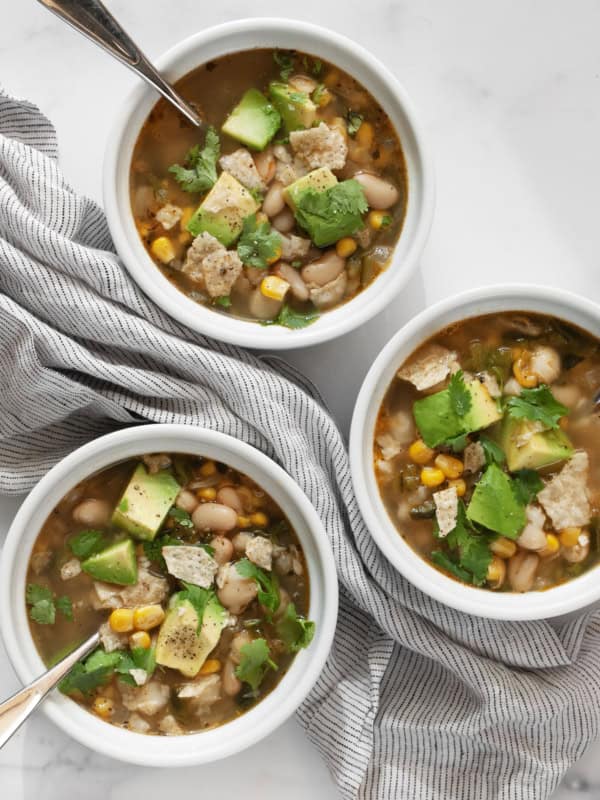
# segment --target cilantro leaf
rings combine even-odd
[[[485,436],[479,436],[479,442],[483,449],[485,456],[487,465],[494,463],[501,465],[505,464],[506,457],[501,447],[497,443]]]
[[[513,491],[518,501],[525,506],[532,502],[544,485],[542,480],[536,471],[531,469],[522,469],[514,474],[512,484]]]
[[[255,691],[257,690],[265,676],[268,669],[278,670],[278,665],[270,658],[270,651],[265,638],[258,638],[240,648],[240,664],[236,667],[235,672],[236,676],[242,681],[246,683]]]
[[[230,296],[226,295],[215,298],[214,304],[222,308],[231,308],[232,302]]]
[[[26,588],[26,603],[31,606],[29,613],[30,618],[39,624],[54,624],[55,620],[55,606],[52,592],[48,587],[37,584],[28,584]]]
[[[70,537],[67,543],[74,556],[82,560],[84,560],[105,548],[107,542],[105,535],[102,531],[93,529],[86,529]]]
[[[300,312],[285,304],[284,304],[277,317],[272,320],[263,321],[262,325],[280,325],[292,329],[300,329],[306,327],[311,324],[319,318],[319,313],[315,310],[311,310],[304,312]]]
[[[322,247],[332,244],[345,236],[351,235],[365,226],[361,215],[367,211],[368,205],[361,185],[355,179],[349,179],[333,185],[326,190],[320,192],[307,188],[296,201],[295,217],[299,225],[307,231],[315,245]]]
[[[472,399],[464,380],[462,370],[457,370],[452,376],[449,382],[448,389],[451,407],[455,414],[459,417],[464,417],[470,409],[472,404]]]
[[[121,656],[120,652],[107,653],[101,648],[97,648],[86,660],[77,662],[66,676],[62,679],[58,685],[59,690],[65,694],[71,694],[76,691],[88,694],[99,686],[106,684],[114,672],[115,666],[119,663]]]
[[[360,114],[356,112],[349,111],[347,117],[347,131],[350,136],[355,136],[362,124],[364,117]]]
[[[458,563],[460,567],[471,575],[470,582],[476,585],[481,585],[486,581],[488,567],[492,559],[492,553],[489,546],[489,541],[486,536],[475,531],[468,518],[464,503],[459,501],[458,512],[456,526],[447,536],[446,541],[450,548],[458,550]]]
[[[146,671],[149,677],[154,673],[156,666],[156,653],[154,647],[145,648],[139,647],[131,648],[131,656],[136,668],[143,669]]]
[[[189,150],[185,159],[185,167],[174,163],[168,170],[183,190],[192,193],[203,192],[207,191],[213,186],[217,179],[216,165],[220,154],[220,141],[216,131],[211,125],[207,130],[203,149],[197,144]]]
[[[451,448],[453,452],[462,452],[466,447],[469,442],[468,438],[468,434],[464,433],[446,440],[443,444]]]
[[[149,560],[155,563],[162,569],[166,569],[166,564],[162,555],[162,548],[165,546],[177,546],[183,544],[182,540],[167,533],[161,533],[152,540],[147,540],[142,542],[144,554]]]
[[[209,603],[217,605],[225,614],[225,611],[220,604],[213,589],[205,589],[196,585],[182,581],[184,588],[185,589],[176,594],[177,602],[188,600],[195,609],[198,620],[198,633],[200,633],[206,608]]]
[[[568,414],[568,409],[554,398],[550,389],[547,385],[543,384],[533,389],[522,389],[520,394],[509,399],[506,405],[507,412],[512,418],[539,421],[548,429],[558,429],[558,419]]]
[[[324,84],[320,83],[313,91],[311,95],[312,102],[319,105],[322,98],[324,94],[327,90]]]
[[[237,247],[237,252],[240,259],[246,265],[262,269],[266,269],[268,265],[276,260],[281,253],[281,236],[273,230],[267,221],[257,224],[256,214],[252,214],[244,219],[242,232]]]
[[[259,589],[257,597],[260,604],[267,608],[272,614],[278,609],[280,601],[278,582],[275,574],[269,574],[260,568],[248,559],[244,558],[239,561],[235,565],[238,573],[246,578],[253,578],[258,585]]]
[[[65,595],[58,598],[55,603],[56,608],[69,622],[74,620],[72,602],[69,596]]]
[[[297,614],[294,603],[289,602],[282,617],[276,626],[278,636],[284,643],[288,652],[298,652],[300,649],[308,647],[313,638],[315,629],[315,623]]]
[[[168,516],[176,521],[179,526],[193,529],[194,526],[190,514],[186,511],[174,506],[169,509]]]
[[[317,76],[321,73],[322,69],[322,61],[319,59],[314,59],[313,62],[312,67],[312,71],[315,76]]]
[[[472,576],[465,570],[464,570],[445,553],[439,550],[432,552],[430,557],[432,562],[437,566],[462,581],[468,583],[472,583]]]
[[[280,68],[280,76],[283,81],[287,81],[289,78],[293,70],[293,56],[288,52],[276,50],[273,53],[273,59]]]

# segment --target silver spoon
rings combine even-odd
[[[128,67],[159,92],[196,126],[202,126],[202,121],[196,112],[173,88],[159,73],[103,4],[100,0],[37,0],[44,6]]]
[[[100,640],[99,633],[95,632],[71,653],[27,686],[2,703],[0,703],[0,748],[7,742],[47,695],[71,669],[77,661],[89,653],[98,646]]]

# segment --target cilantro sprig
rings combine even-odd
[[[98,648],[85,659],[76,663],[69,673],[63,678],[58,687],[63,694],[72,694],[77,691],[87,695],[95,689],[107,683],[116,673],[122,681],[131,685],[136,685],[134,680],[130,673],[131,668],[144,669],[150,677],[153,673],[156,665],[154,648],[133,648],[129,651],[116,651],[109,653],[102,648]]]
[[[39,624],[54,624],[56,620],[56,613],[57,609],[68,621],[73,621],[73,612],[71,599],[66,595],[56,598],[52,590],[45,586],[31,583],[26,586],[26,603],[30,606],[29,613],[30,618],[35,622]]]
[[[457,519],[455,527],[448,535],[445,541],[451,553],[438,550],[431,553],[431,559],[436,565],[452,574],[461,580],[478,586],[483,584],[486,580],[488,567],[492,559],[492,553],[489,546],[491,541],[486,535],[479,532],[474,528],[467,517],[466,510],[463,502],[459,500]],[[433,535],[437,535],[435,529]]]
[[[244,558],[235,564],[236,570],[242,577],[254,579],[259,587],[257,596],[260,604],[267,608],[269,612],[274,613],[279,608],[280,598],[278,580],[274,574],[270,574],[260,568],[248,559]]]
[[[250,686],[252,690],[256,692],[269,669],[277,670],[278,666],[271,656],[267,641],[263,638],[258,638],[244,645],[240,649],[240,664],[236,667],[235,674],[242,681]]]
[[[287,81],[289,78],[293,70],[293,55],[290,53],[285,51],[275,50],[273,54],[273,59],[280,68],[280,76],[283,81]]]
[[[306,189],[300,196],[296,204],[295,215],[298,224],[308,232],[314,244],[320,247],[331,245],[345,236],[349,236],[365,226],[361,215],[369,209],[362,186],[355,179],[348,179],[335,184],[324,191],[319,192],[312,189]]]
[[[309,646],[313,638],[315,630],[315,623],[306,619],[303,615],[298,615],[294,603],[290,602],[287,606],[283,615],[276,626],[278,636],[283,642],[286,648],[287,652],[294,653]]]
[[[514,474],[512,482],[512,489],[519,502],[525,507],[534,500],[537,495],[543,488],[544,484],[538,473],[534,470],[530,469],[522,469]]]
[[[279,313],[273,320],[265,320],[262,324],[266,326],[277,324],[294,330],[306,327],[316,321],[319,317],[319,313],[314,309],[306,311],[298,311],[284,303]]]
[[[273,230],[268,222],[257,223],[256,215],[252,214],[244,219],[242,232],[237,247],[237,252],[240,259],[245,265],[262,269],[266,269],[268,265],[277,259],[281,253],[281,236]]]
[[[543,384],[536,388],[530,389],[522,389],[519,395],[510,398],[506,404],[506,408],[508,415],[516,419],[524,419],[541,422],[546,429],[557,429],[559,419],[568,414],[568,409],[554,398],[550,389],[547,385]]]
[[[203,149],[197,144],[189,150],[186,156],[184,166],[173,164],[168,170],[183,190],[192,193],[196,193],[208,191],[213,186],[217,179],[216,165],[220,154],[220,144],[219,137],[215,129],[211,125],[207,130]]]

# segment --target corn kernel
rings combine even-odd
[[[208,659],[203,665],[199,671],[198,675],[208,675],[218,673],[221,669],[221,661],[218,659]]]
[[[490,543],[490,549],[495,555],[503,559],[507,559],[512,557],[516,553],[517,547],[516,543],[505,537],[498,537]]]
[[[357,244],[355,240],[350,237],[344,237],[336,242],[336,251],[337,255],[341,258],[347,258],[355,252],[357,248]]]
[[[180,229],[186,229],[188,224],[195,212],[195,208],[192,206],[186,206],[183,210],[181,219],[180,220]]]
[[[130,648],[137,648],[148,649],[151,645],[151,639],[149,635],[146,631],[136,631],[130,635],[129,640]]]
[[[198,498],[204,500],[213,501],[216,499],[217,491],[215,487],[206,487],[198,490],[196,494]]]
[[[114,708],[113,702],[109,699],[100,695],[94,699],[92,706],[93,712],[103,719],[108,719],[113,714]]]
[[[318,95],[318,100],[316,100],[316,104],[320,107],[324,107],[332,101],[333,97],[331,93],[324,87]]]
[[[263,296],[276,300],[283,300],[290,286],[288,282],[281,278],[275,275],[268,275],[262,279],[260,286],[260,290]]]
[[[157,604],[152,605],[137,607],[133,613],[133,624],[136,630],[146,631],[156,627],[161,624],[165,617],[165,613],[161,605]]]
[[[435,451],[428,447],[421,439],[418,439],[409,446],[409,455],[412,461],[418,464],[422,465],[426,464],[432,460],[435,454]]]
[[[448,481],[449,488],[455,488],[458,497],[462,497],[465,495],[467,486],[465,480],[461,478],[453,479]]]
[[[162,235],[153,241],[150,248],[153,255],[162,263],[167,264],[174,260],[176,253],[173,244],[170,239]]]
[[[264,512],[256,512],[250,515],[250,522],[254,525],[260,528],[265,528],[268,524],[269,520],[267,516]]]
[[[203,463],[199,470],[200,474],[204,477],[210,477],[216,473],[216,466],[214,461],[210,460]]]
[[[536,375],[528,369],[528,359],[523,353],[518,359],[513,362],[513,366],[512,368],[514,376],[520,385],[524,388],[535,388],[538,384],[538,379]]]
[[[420,479],[423,484],[428,487],[436,487],[442,484],[447,479],[441,469],[426,466],[421,471]]]
[[[374,132],[373,125],[369,122],[363,121],[358,130],[355,136],[356,140],[360,146],[369,149],[372,147],[374,139]]]
[[[446,454],[440,454],[434,459],[435,466],[443,472],[446,478],[451,479],[455,479],[460,477],[464,469],[463,462],[456,458]]]
[[[542,557],[548,557],[553,555],[557,553],[560,547],[560,545],[558,537],[551,533],[547,533],[546,536],[546,545],[537,553]]]
[[[120,633],[126,633],[132,631],[134,627],[133,618],[134,614],[133,609],[127,608],[117,608],[110,613],[109,620],[109,624],[113,631]]]
[[[137,223],[137,229],[142,239],[146,238],[152,229],[152,225],[148,222],[144,221]]]
[[[565,547],[572,547],[578,544],[579,538],[582,532],[581,527],[568,527],[561,530],[559,536],[559,540],[561,545]]]
[[[488,566],[486,578],[487,581],[493,589],[500,588],[504,582],[506,574],[506,565],[505,561],[497,556],[494,556]]]
[[[245,528],[250,527],[251,523],[249,516],[239,515],[237,521],[237,525],[241,528]]]
[[[378,210],[374,210],[369,213],[367,219],[370,226],[375,230],[379,230],[385,225],[388,214],[384,211]]]

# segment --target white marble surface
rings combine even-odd
[[[262,15],[294,16],[337,29],[374,51],[397,75],[414,98],[434,150],[438,182],[438,205],[432,233],[418,274],[380,317],[341,341],[288,356],[318,383],[343,429],[347,430],[356,391],[377,350],[410,316],[428,304],[470,286],[507,281],[532,281],[561,287],[600,299],[597,254],[600,250],[598,187],[600,176],[600,51],[598,44],[600,5],[596,0],[507,0],[482,3],[477,0],[402,0],[329,0],[265,0],[253,7],[231,0],[211,4],[190,0],[106,0],[109,6],[152,57],[195,30],[259,10]],[[84,795],[90,800],[128,800],[136,794],[150,800],[181,794],[227,800],[238,795],[263,800],[306,798],[332,799],[338,795],[326,770],[293,721],[233,762],[195,769],[161,771],[131,767],[97,756],[71,741],[39,714],[0,753],[0,794],[3,800],[67,800]],[[100,200],[102,157],[114,110],[131,87],[135,78],[31,1],[4,2],[0,38],[0,77],[5,90],[36,102],[58,127],[62,166],[75,189]],[[556,800],[600,795],[599,745],[594,745],[556,795]],[[6,695],[18,685],[0,649],[0,696]],[[0,529],[5,529],[19,503],[0,498]],[[594,785],[589,794],[574,794],[586,781]]]

